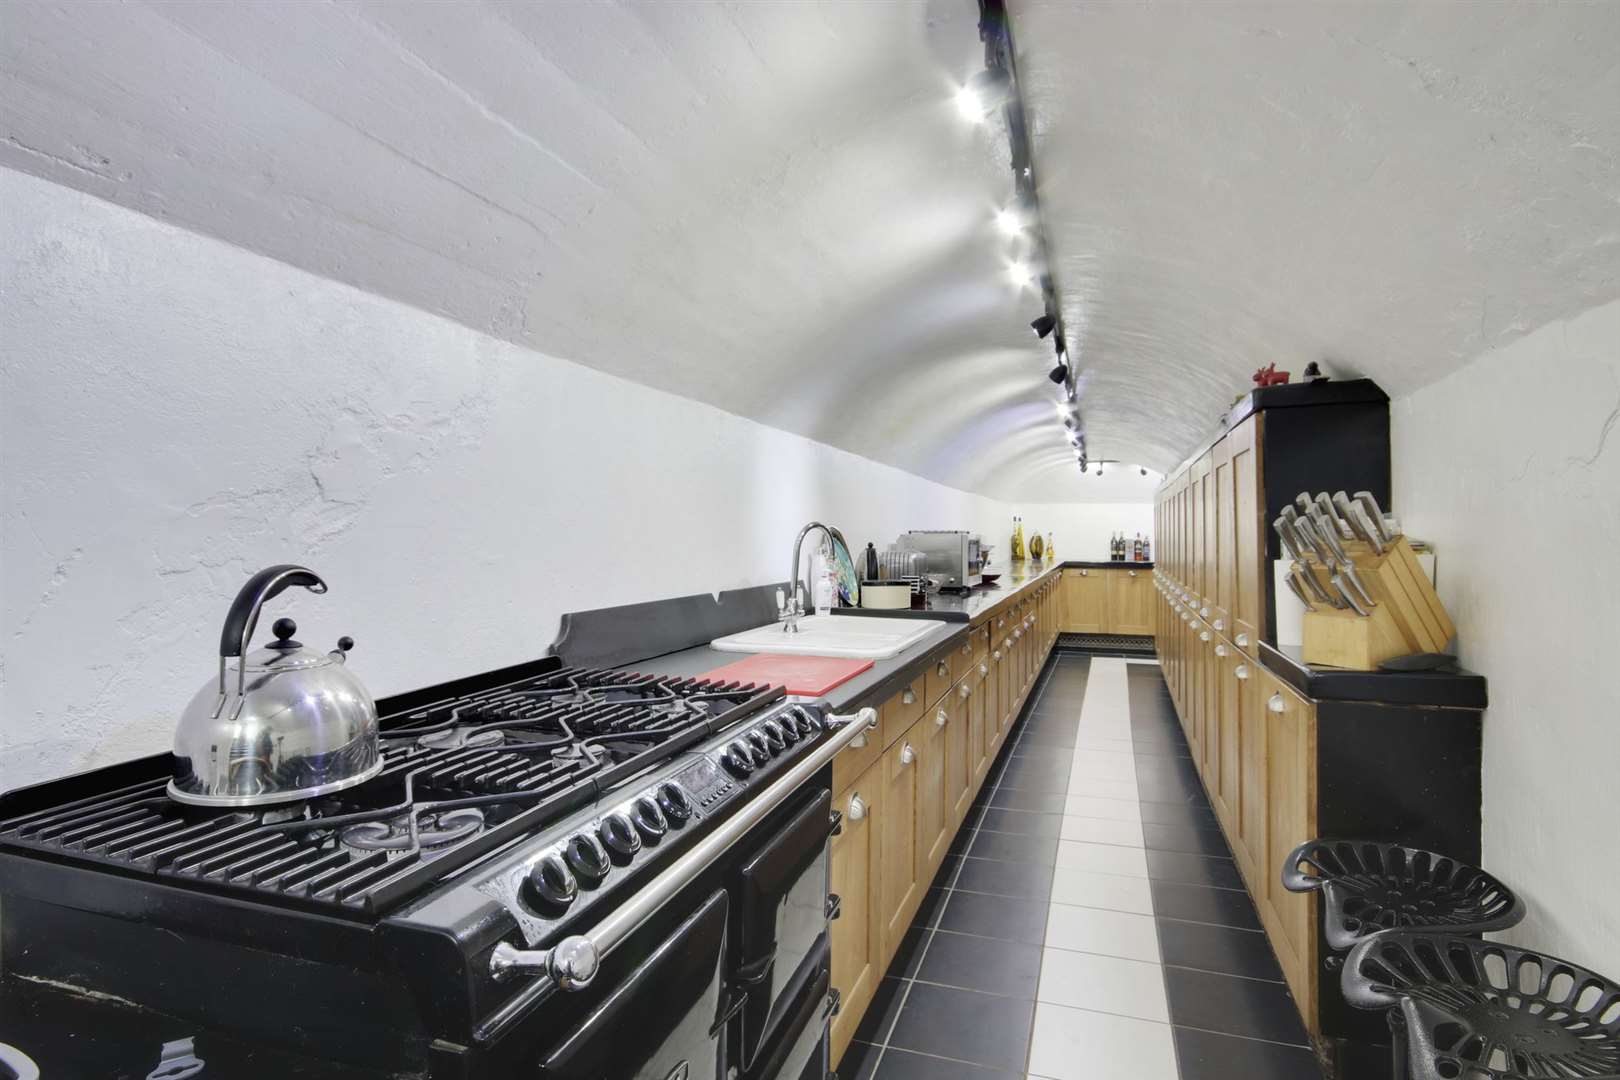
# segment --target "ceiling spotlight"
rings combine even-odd
[[[970,83],[959,90],[955,97],[955,103],[960,116],[965,120],[971,123],[980,123],[984,118],[986,111],[978,95]]]
[[[1024,227],[1024,219],[1020,213],[1008,207],[999,210],[996,215],[996,225],[1003,234],[1009,236],[1015,236],[1021,233]]]
[[[1061,385],[1066,382],[1069,374],[1069,368],[1067,362],[1060,359],[1057,365],[1049,372],[1048,377],[1053,383]]]
[[[1031,321],[1030,326],[1038,338],[1043,339],[1051,334],[1056,324],[1056,319],[1054,315],[1048,312]]]
[[[960,114],[965,120],[974,123],[981,123],[990,112],[1004,104],[1011,94],[1011,80],[1006,70],[997,68],[981,71],[974,74],[956,95],[955,103]]]
[[[1148,470],[1144,467],[1140,468],[1140,472],[1141,476],[1146,477],[1148,472]]]
[[[1031,269],[1027,263],[1020,261],[1009,264],[1008,275],[1013,284],[1021,288],[1030,284],[1032,277]]]

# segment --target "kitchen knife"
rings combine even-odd
[[[1301,492],[1295,497],[1294,504],[1301,516],[1309,515],[1314,505],[1314,502],[1308,492]]]
[[[1291,538],[1296,549],[1299,553],[1300,560],[1308,563],[1313,555],[1313,549],[1298,527],[1298,520],[1297,516],[1288,519],[1285,525],[1288,534]]]
[[[1300,584],[1295,573],[1290,573],[1284,580],[1290,589],[1300,601],[1307,612],[1316,612],[1316,605],[1307,597],[1303,588]]]
[[[1321,516],[1334,526],[1340,540],[1351,538],[1352,533],[1348,526],[1341,518],[1339,512],[1332,499],[1327,493],[1323,492],[1316,496],[1315,505]]]
[[[1319,513],[1314,517],[1313,522],[1319,534],[1330,551],[1333,558],[1343,562],[1349,562],[1349,557],[1339,538],[1339,531],[1336,522]],[[1332,560],[1324,560],[1330,564]]]
[[[1304,557],[1296,545],[1288,530],[1288,524],[1286,519],[1279,516],[1272,524],[1281,542],[1283,549],[1290,559],[1297,561]]]
[[[1386,545],[1376,524],[1371,521],[1362,504],[1346,501],[1345,506],[1346,516],[1362,540],[1366,542],[1376,554],[1381,555],[1386,551]]]
[[[1359,575],[1353,563],[1346,561],[1334,568],[1338,574],[1346,580],[1354,589],[1363,605],[1369,609],[1377,606],[1377,602],[1372,598]]]
[[[1333,584],[1351,609],[1361,616],[1368,616],[1372,613],[1362,605],[1353,594],[1353,590],[1339,573],[1334,573],[1331,578]]]
[[[1299,516],[1294,523],[1296,534],[1303,539],[1314,554],[1318,561],[1329,567],[1332,563],[1332,552],[1321,538],[1309,517]]]
[[[1393,543],[1400,535],[1399,530],[1391,527],[1372,493],[1365,491],[1358,491],[1352,495],[1353,500],[1361,505],[1374,525],[1385,544]]]
[[[1289,577],[1297,579],[1296,583],[1301,585],[1315,597],[1318,602],[1325,603],[1336,606],[1333,596],[1319,580],[1311,569],[1295,564],[1290,566]]]

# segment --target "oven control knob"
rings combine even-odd
[[[766,720],[760,728],[769,744],[772,755],[779,754],[786,749],[788,742],[783,727],[772,720]]]
[[[613,861],[621,865],[628,864],[641,847],[641,840],[630,820],[623,813],[615,813],[603,819],[597,830],[597,834]]]
[[[659,788],[657,800],[659,806],[671,827],[679,828],[692,817],[693,807],[686,793],[674,783],[665,783]]]
[[[754,770],[754,761],[747,747],[739,741],[735,741],[727,747],[722,760],[723,765],[727,772],[738,779],[746,779]]]
[[[546,854],[530,870],[521,887],[522,898],[539,915],[554,917],[562,914],[578,895],[578,883],[560,856],[554,854]]]
[[[801,707],[794,708],[800,720],[801,733],[807,737],[811,736],[822,729],[822,724],[818,715],[815,711]]]
[[[631,809],[631,819],[637,831],[647,844],[657,844],[668,830],[668,822],[654,800],[646,796],[636,800]]]
[[[786,712],[780,715],[779,728],[787,746],[792,746],[798,742],[802,734],[800,724],[793,712]]]
[[[748,734],[748,741],[753,750],[753,755],[756,763],[763,764],[778,752],[772,745],[764,733],[758,729]]]
[[[564,862],[583,888],[593,888],[605,879],[611,867],[610,859],[602,843],[594,836],[588,833],[581,833],[573,836],[565,843],[563,851]]]

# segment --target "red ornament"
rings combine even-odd
[[[1290,379],[1290,373],[1286,371],[1279,372],[1275,370],[1275,362],[1257,370],[1252,377],[1254,383],[1259,387],[1264,387],[1287,384]]]

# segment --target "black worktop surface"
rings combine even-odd
[[[841,608],[835,610],[835,614],[848,616],[922,618],[958,623],[972,622],[1053,569],[1070,568],[1152,570],[1153,562],[1109,561],[1068,561],[1052,563],[1018,561],[994,583],[977,587],[966,593],[933,593],[921,598],[915,598],[910,609],[889,609]]]
[[[1274,646],[1262,641],[1259,646],[1260,660],[1267,669],[1303,695],[1314,700],[1378,703],[1391,705],[1483,709],[1487,706],[1487,681],[1483,676],[1460,669],[1449,672],[1420,672],[1412,673],[1350,670],[1310,665],[1300,659],[1300,649],[1296,646]]]

